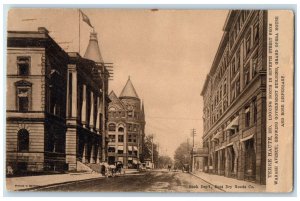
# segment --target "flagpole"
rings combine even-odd
[[[79,22],[78,20],[79,24],[79,42],[78,40],[79,44],[79,56],[80,54],[80,9],[78,9],[78,16]]]

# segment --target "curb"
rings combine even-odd
[[[63,182],[59,183],[55,183],[41,186],[30,188],[23,189],[17,190],[15,191],[36,191],[40,189],[48,188],[57,186],[61,185],[65,185],[78,182],[81,183],[79,182],[91,181],[96,180],[102,178],[106,178],[102,176],[100,176],[100,177],[88,179],[84,179],[71,181]]]
[[[217,187],[213,184],[209,182],[197,175],[191,172],[188,173],[198,178],[211,185],[215,188],[223,192],[227,192],[226,191],[218,187]]]

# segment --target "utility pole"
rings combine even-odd
[[[191,133],[193,141],[191,155],[191,164],[192,162],[191,167],[191,173],[194,169],[194,138],[196,135],[196,130],[194,127],[192,130],[192,133]]]
[[[151,145],[152,149],[151,147],[152,152],[151,150],[152,155],[151,153],[152,157],[151,155],[152,159],[151,157],[152,165],[153,170],[154,168],[154,147],[153,142],[154,138],[153,140],[154,136],[153,133],[151,137],[152,141],[152,147]]]

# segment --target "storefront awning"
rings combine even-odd
[[[133,159],[133,164],[137,164],[138,162],[138,160],[137,159]]]
[[[226,130],[233,129],[235,128],[233,127],[238,127],[239,123],[238,120],[239,122],[239,116],[238,116],[234,118],[229,124],[226,128]]]
[[[228,147],[233,145],[233,142],[232,142],[228,144],[225,146]]]
[[[133,150],[136,151],[138,150],[136,146],[133,146]]]
[[[217,151],[221,150],[227,147],[225,146],[223,146],[219,148],[214,151]]]
[[[132,157],[128,157],[128,160],[132,160]]]
[[[121,147],[119,144],[118,149],[119,150],[124,150],[124,148],[121,144]]]
[[[214,135],[212,139],[216,139],[220,137],[222,133],[220,130],[219,132],[218,132]]]
[[[240,139],[240,142],[242,142],[250,139],[253,138],[254,134],[253,134],[251,135],[250,135],[244,138]]]
[[[128,151],[132,151],[132,146],[128,146]]]

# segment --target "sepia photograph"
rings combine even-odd
[[[59,8],[10,8],[7,17],[6,38],[6,76],[5,183],[7,191],[16,192],[165,192],[293,192],[294,124],[293,120],[294,62],[294,13],[290,10],[252,10],[150,9]]]

